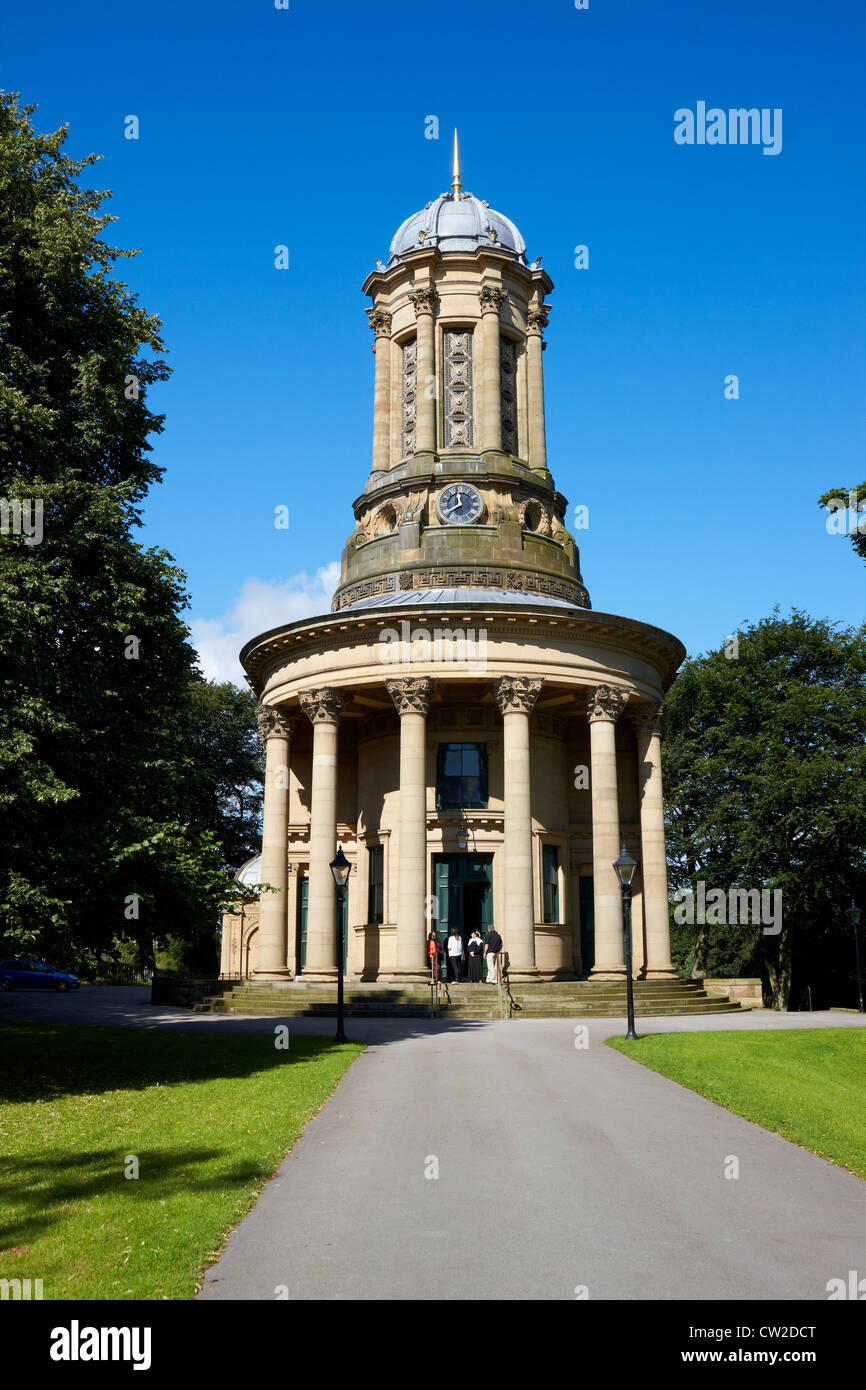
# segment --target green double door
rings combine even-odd
[[[464,948],[472,931],[478,929],[484,939],[493,923],[493,903],[492,854],[464,854],[434,855],[433,865],[437,915],[437,927],[444,947],[449,934],[455,926],[464,940]]]
[[[296,957],[298,964],[297,968],[301,973],[306,966],[309,881],[308,875],[304,874],[299,877],[298,885]],[[347,895],[343,894],[342,903],[343,958],[343,975],[347,970],[348,942],[347,919]],[[341,911],[339,901],[337,911]]]

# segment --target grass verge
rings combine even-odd
[[[866,1179],[866,1029],[844,1028],[661,1034],[648,1035],[631,1044],[622,1039],[608,1039],[608,1044],[652,1069],[745,1118],[800,1145]]]
[[[218,1250],[227,1231],[250,1209],[262,1186],[363,1048],[360,1044],[336,1046],[327,1038],[292,1034],[286,1051],[275,1047],[275,1034],[248,1035],[23,1022],[1,1019],[0,1038],[0,1278],[42,1278],[44,1299],[176,1299],[192,1297],[201,1273]]]

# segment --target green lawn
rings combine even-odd
[[[44,1299],[188,1299],[227,1231],[250,1209],[262,1186],[363,1047],[355,1043],[336,1047],[328,1038],[291,1035],[289,1050],[277,1050],[274,1034],[250,1035],[25,1023],[0,1021],[0,1278],[42,1278]],[[128,1179],[123,1175],[128,1155],[137,1155],[140,1177]]]
[[[866,1028],[738,1032],[732,1031],[648,1035],[633,1043],[609,1038],[608,1044],[663,1075],[866,1179]]]

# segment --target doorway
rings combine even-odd
[[[484,940],[493,922],[493,901],[492,854],[438,854],[433,856],[433,868],[437,916],[436,925],[444,946],[449,933],[456,927],[463,939],[464,947],[472,931],[478,928]]]

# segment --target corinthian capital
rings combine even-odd
[[[485,285],[479,290],[479,297],[482,314],[489,312],[499,313],[503,303],[507,298],[506,292],[501,288]]]
[[[423,313],[434,314],[436,301],[436,291],[434,285],[419,287],[409,292],[409,298],[415,309],[416,315]]]
[[[388,312],[377,308],[367,309],[367,313],[370,325],[376,336],[390,336],[392,319],[392,315]]]
[[[399,715],[413,713],[425,715],[429,712],[430,703],[435,692],[436,684],[432,678],[403,678],[386,681],[386,687]]]
[[[650,737],[661,735],[663,727],[665,710],[664,703],[658,703],[637,705],[630,713],[631,722],[637,734]]]
[[[527,317],[527,333],[541,336],[548,323],[550,308],[546,305],[542,305],[529,311]]]
[[[338,724],[342,710],[342,696],[337,688],[327,687],[318,687],[298,694],[301,707],[307,715],[313,725],[323,723]]]
[[[278,737],[290,740],[296,724],[296,718],[288,715],[277,707],[259,704],[256,714],[259,736],[264,746],[270,737]]]
[[[629,691],[603,683],[587,692],[587,714],[590,724],[599,720],[605,720],[616,723],[626,706],[629,696]]]
[[[518,712],[528,714],[532,712],[544,683],[542,678],[502,676],[494,684],[494,694],[501,714]]]

